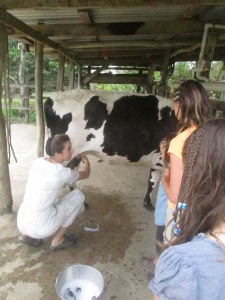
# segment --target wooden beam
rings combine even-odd
[[[198,17],[200,15],[207,15],[207,13],[208,13],[216,7],[212,1],[212,5],[208,6],[203,6],[199,4],[199,1],[198,3],[189,7],[188,8],[184,13],[180,15],[179,19],[193,19],[194,17]]]
[[[173,5],[173,1],[171,4],[171,0],[119,0],[121,1],[115,0],[81,0],[83,1],[77,0],[32,0],[28,1],[14,0],[8,0],[2,3],[1,2],[1,7],[5,9],[13,9],[17,8],[18,9],[35,8],[39,9],[48,8],[67,8],[65,7],[74,8],[100,8],[121,7],[140,6],[140,5],[148,7],[163,5]],[[174,0],[175,5],[196,4],[196,0]],[[212,0],[198,0],[198,4],[207,5],[212,5],[212,1]],[[213,4],[222,5],[224,4],[224,0],[214,0]]]
[[[91,21],[90,13],[88,9],[79,9],[77,10],[83,24],[92,24],[92,19]]]
[[[98,48],[98,49],[102,48],[107,49],[111,47],[112,48],[116,48],[115,50],[119,48],[126,47],[131,48],[129,47],[152,48],[162,48],[185,47],[190,46],[199,42],[199,40],[193,39],[174,40],[176,39],[172,40],[156,41],[148,41],[144,40],[140,41],[118,41],[96,42],[92,42],[94,43],[88,42],[82,43],[68,42],[62,43],[69,49],[74,49],[72,50],[83,49],[81,50]]]
[[[109,29],[110,24],[106,23],[102,24],[94,24],[90,25],[82,24],[76,24],[76,26],[73,24],[67,24],[63,25],[55,24],[46,24],[32,25],[31,27],[45,35],[49,37],[54,38],[54,40],[59,39],[62,37],[71,37],[76,36],[76,38],[85,36],[89,37],[93,37],[98,36],[98,37],[111,36],[115,38],[115,36]],[[166,34],[171,35],[171,33],[176,34],[183,34],[187,33],[191,34],[196,33],[202,34],[204,27],[204,22],[197,20],[177,20],[175,21],[162,21],[146,22],[135,32],[134,36],[141,36],[145,34],[150,34],[148,35],[156,34],[154,35]]]
[[[92,79],[91,81],[90,79],[90,83],[99,83],[118,84],[135,84],[142,85],[147,83],[147,74],[142,74],[144,75],[138,74],[111,74],[108,73],[104,74],[100,74]]]
[[[190,6],[183,12],[184,13],[180,15],[179,19],[192,19],[197,13],[201,7],[201,5],[197,4],[195,4]]]
[[[94,72],[89,75],[88,75],[83,79],[83,83],[85,84],[90,83],[92,79],[93,79],[104,70],[107,69],[107,65],[105,65],[99,68]]]
[[[39,32],[30,27],[1,8],[0,9],[0,22],[17,30],[29,36],[35,40],[52,48],[57,50],[59,52],[73,61],[78,65],[80,65],[79,64],[71,53],[71,52],[63,48],[62,46],[58,45]]]

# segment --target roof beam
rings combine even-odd
[[[208,6],[203,6],[198,4],[192,5],[181,15],[180,15],[179,19],[191,19],[195,17],[199,16],[200,13],[205,15],[210,12],[210,11],[216,7],[212,1],[212,5]]]
[[[133,47],[150,48],[154,48],[158,47],[163,48],[175,47],[186,46],[190,45],[190,46],[199,42],[199,40],[193,39],[185,39],[181,40],[166,40],[156,41],[152,40],[148,41],[143,40],[143,41],[119,41],[97,42],[87,42],[83,43],[71,42],[65,42],[62,44],[66,46],[66,48],[76,50],[81,49],[86,50],[84,49],[89,49],[102,48],[109,49],[113,47],[115,47],[115,49],[122,49],[122,47]]]
[[[88,9],[79,9],[77,10],[81,20],[83,24],[92,24],[92,19],[91,21],[90,13]]]
[[[11,9],[17,8],[17,9],[35,8],[39,9],[44,8],[55,8],[59,7],[64,8],[68,7],[73,8],[101,8],[108,7],[106,8],[115,7],[123,7],[138,6],[142,5],[143,6],[147,6],[152,7],[150,6],[169,5],[173,5],[170,0],[119,0],[121,1],[115,0],[81,0],[83,1],[77,0],[32,0],[28,1],[14,0],[8,0],[4,2],[6,3],[1,3],[1,7],[6,10]],[[193,4],[194,5],[196,4],[196,0],[174,0],[175,5]],[[212,0],[198,0],[198,4],[205,5],[212,5]],[[220,4],[224,4],[224,0],[213,0],[213,4],[219,5]]]
[[[105,23],[103,24],[94,24],[90,25],[82,24],[76,24],[74,27],[74,24],[56,25],[58,24],[46,24],[32,25],[31,27],[35,29],[49,37],[59,36],[70,37],[74,36],[78,37],[89,36],[96,36],[100,37],[109,36],[115,37],[115,35],[109,31],[109,24]],[[147,34],[175,34],[196,33],[194,32],[202,33],[204,29],[204,22],[200,21],[190,20],[177,20],[175,21],[147,22],[136,31],[134,35],[137,36]]]
[[[37,41],[54,49],[55,49],[66,57],[73,61],[76,65],[80,65],[79,64],[75,58],[71,53],[71,52],[63,48],[62,46],[58,45],[39,32],[38,32],[24,23],[13,16],[1,8],[0,9],[0,22],[5,24],[6,25],[27,35]]]

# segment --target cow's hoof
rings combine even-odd
[[[155,207],[151,204],[153,203],[148,203],[144,202],[143,205],[146,209],[150,211],[154,211],[155,209]]]

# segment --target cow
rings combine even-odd
[[[64,133],[68,134],[70,138],[77,155],[81,153],[87,154],[91,154],[110,163],[149,166],[150,168],[150,174],[148,182],[148,190],[144,199],[144,206],[150,210],[154,209],[151,203],[151,194],[159,179],[163,168],[162,160],[159,149],[159,143],[161,139],[174,130],[177,122],[175,117],[171,112],[171,100],[158,96],[134,93],[110,91],[95,91],[78,89],[64,92],[53,93],[45,102],[44,107],[47,128],[49,129],[52,136],[60,133]]]

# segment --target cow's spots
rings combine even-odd
[[[86,129],[92,128],[96,130],[100,128],[103,124],[103,123],[106,119],[108,115],[108,110],[107,112],[106,104],[100,101],[98,96],[94,96],[85,104],[84,109],[84,120],[88,121],[87,122],[85,128]]]
[[[158,100],[155,96],[151,95],[141,97],[133,95],[135,96],[125,96],[116,101],[112,110],[107,119],[104,129],[104,141],[102,145],[104,152],[109,155],[118,155],[127,157],[130,162],[137,162],[144,155],[150,154],[148,153],[159,148],[159,142],[161,138],[161,134],[158,130]]]
[[[156,166],[162,167],[164,166],[160,163],[156,163]]]
[[[92,134],[90,134],[86,137],[86,141],[89,141],[93,138],[95,138],[95,135],[91,133]]]
[[[47,98],[47,99],[44,104],[44,108],[45,112],[46,120],[47,127],[50,128],[51,132],[52,137],[53,136],[57,134],[65,133],[67,132],[69,123],[72,121],[72,114],[70,113],[65,114],[62,118],[58,115],[56,113],[53,109],[53,101],[51,98]]]

